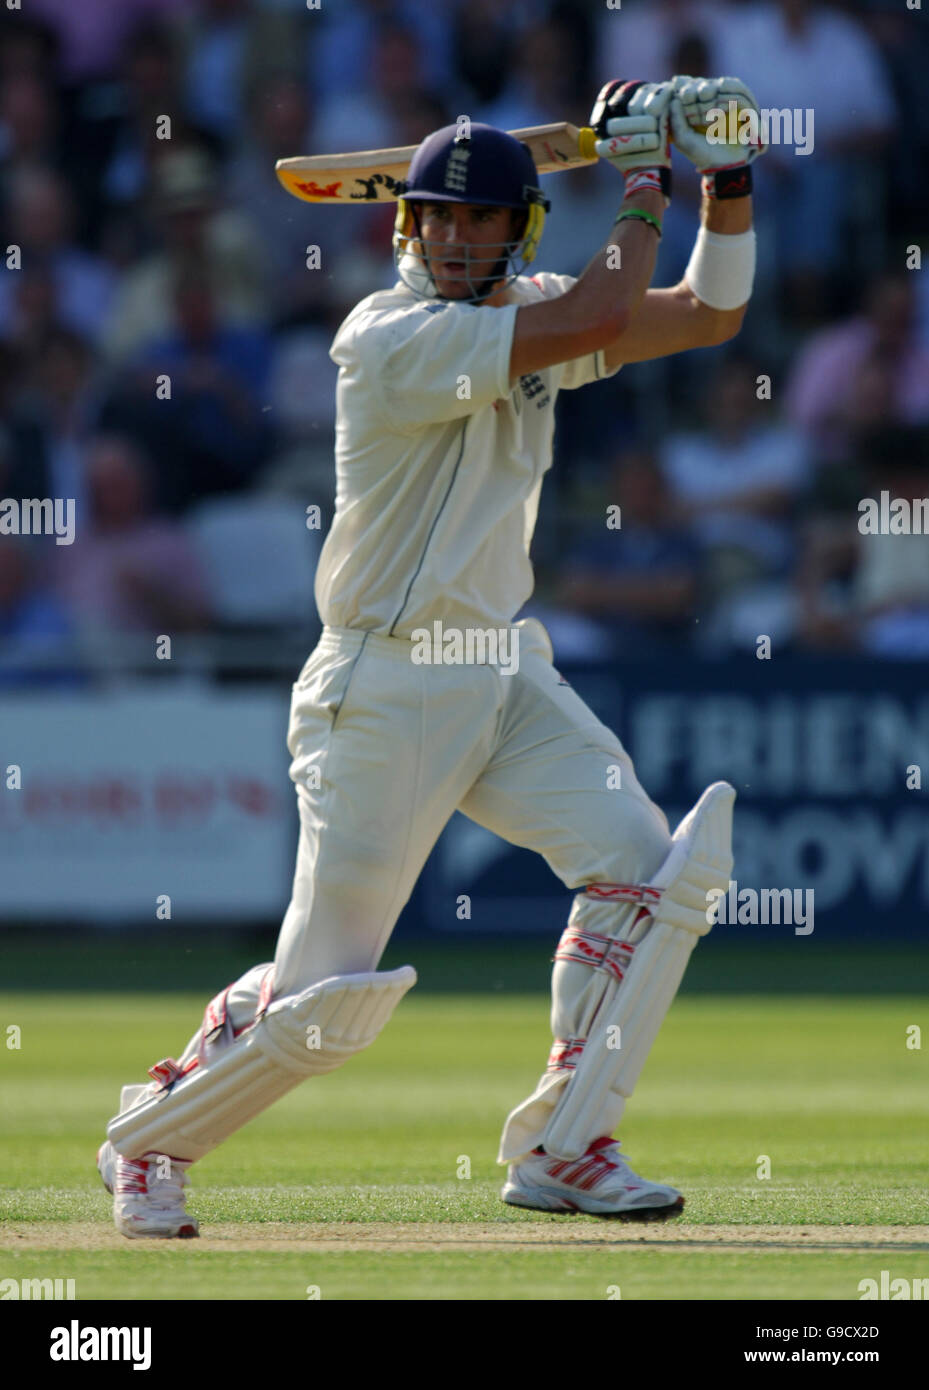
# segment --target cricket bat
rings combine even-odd
[[[417,145],[387,149],[332,155],[302,156],[278,160],[275,167],[278,179],[289,194],[310,203],[392,202],[400,196],[399,187],[406,174]],[[594,132],[588,127],[579,128],[569,123],[557,123],[512,131],[511,135],[529,145],[538,173],[551,173],[590,165],[597,161]]]

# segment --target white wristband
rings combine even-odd
[[[752,292],[756,260],[756,237],[754,229],[739,235],[722,235],[701,227],[684,277],[693,294],[702,302],[712,308],[720,310],[737,309],[748,301]]]

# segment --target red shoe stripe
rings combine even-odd
[[[570,1172],[566,1173],[562,1180],[573,1185],[580,1185],[580,1181],[590,1170],[598,1165],[599,1161],[596,1157],[582,1159],[579,1163],[575,1163]]]
[[[615,1170],[615,1165],[611,1164],[607,1164],[601,1166],[589,1175],[590,1176],[578,1185],[584,1190],[590,1190]]]

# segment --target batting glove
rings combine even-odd
[[[727,199],[748,196],[752,191],[751,163],[768,149],[762,138],[760,111],[754,95],[746,85],[733,76],[713,79],[677,76],[671,82],[670,124],[673,142],[703,176],[703,190],[710,198]]]
[[[650,187],[664,194],[666,205],[670,200],[671,176],[671,142],[670,109],[673,92],[671,83],[651,83],[614,80],[602,87],[591,113],[589,124],[598,138],[595,147],[597,155],[612,164],[626,179],[626,194]]]

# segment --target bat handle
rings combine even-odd
[[[596,159],[597,155],[595,147],[597,139],[596,135],[592,128],[588,127],[582,127],[578,133],[578,151],[581,157],[589,159]]]

